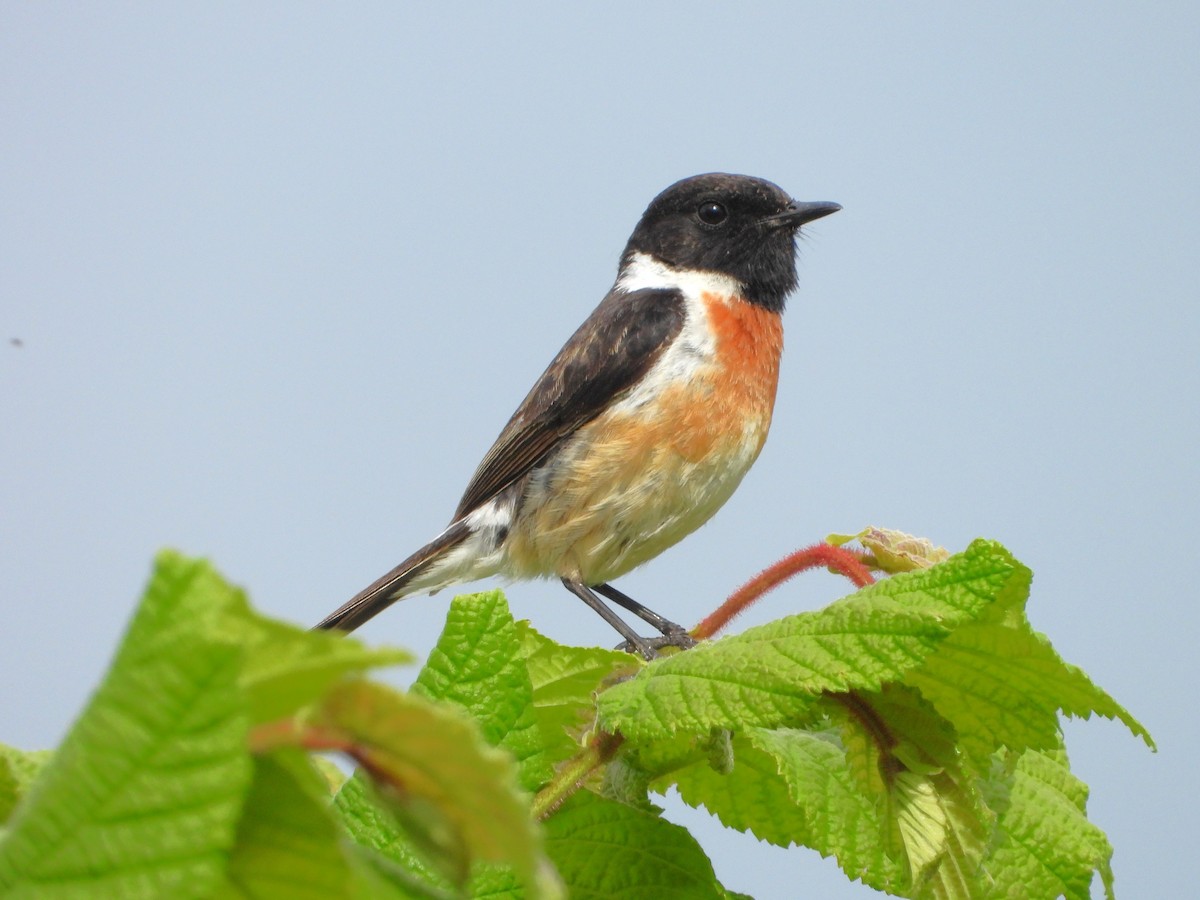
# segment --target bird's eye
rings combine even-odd
[[[728,212],[723,204],[713,201],[706,201],[699,206],[697,210],[697,215],[701,222],[707,225],[714,226],[722,224],[728,218]]]

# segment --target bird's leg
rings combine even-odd
[[[650,642],[652,646],[674,646],[686,649],[694,646],[696,642],[690,635],[685,628],[663,617],[607,583],[594,586],[594,590],[637,616],[660,632],[666,640]]]
[[[632,652],[636,652],[648,661],[653,660],[657,655],[651,644],[639,636],[597,596],[587,585],[576,579],[562,578],[561,580],[564,586],[601,616],[606,622],[625,638],[625,646]]]

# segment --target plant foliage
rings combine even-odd
[[[205,562],[163,553],[112,666],[61,746],[51,753],[0,748],[0,889],[4,897],[291,897],[302,898],[598,897],[731,898],[691,833],[663,819],[650,797],[672,790],[733,828],[780,846],[803,845],[835,858],[849,877],[894,895],[925,898],[1088,897],[1096,873],[1112,897],[1111,846],[1086,816],[1087,789],[1068,769],[1059,716],[1114,718],[1153,746],[1144,728],[1079,669],[1065,662],[1025,618],[1031,573],[995,542],[979,541],[943,562],[906,546],[863,557],[898,572],[820,610],[789,617],[644,664],[625,653],[559,645],[512,618],[499,591],[454,599],[442,637],[407,693],[366,679],[369,669],[412,662],[404,650],[368,648],[352,638],[301,629],[262,617]],[[331,753],[357,766],[349,779],[325,760]]]

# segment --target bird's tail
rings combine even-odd
[[[461,520],[454,523],[440,535],[348,601],[316,625],[314,629],[334,629],[350,632],[362,625],[405,595],[412,581],[424,573],[448,551],[457,546],[471,534],[470,528]]]

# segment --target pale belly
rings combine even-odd
[[[521,511],[505,543],[506,570],[516,577],[552,576],[576,578],[593,585],[616,578],[662,552],[704,524],[728,500],[763,448],[770,422],[770,404],[753,404],[747,409],[728,410],[702,383],[661,399],[649,413],[604,417],[588,425],[543,468],[534,474],[526,488]]]

